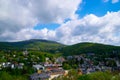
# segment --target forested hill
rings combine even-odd
[[[42,52],[47,51],[49,51],[54,52],[58,50],[58,48],[60,52],[64,54],[62,55],[76,55],[84,53],[101,53],[99,54],[104,53],[120,53],[120,46],[115,46],[102,44],[96,43],[87,43],[89,42],[80,43],[72,45],[65,45],[58,43],[54,41],[45,40],[37,39],[33,39],[24,41],[16,42],[0,42],[0,50],[23,50],[27,49],[29,50],[33,50],[44,51]]]
[[[76,55],[84,53],[101,53],[99,54],[106,53],[120,53],[120,46],[104,45],[106,44],[93,43],[83,42],[85,43],[80,43],[73,45],[64,47],[64,49],[63,47],[61,51],[65,54],[63,55]]]
[[[11,49],[15,50],[16,48],[16,50],[25,49],[38,50],[46,51],[47,50],[54,50],[63,46],[65,45],[52,41],[37,39],[32,39],[30,40],[23,41],[17,42],[0,42],[0,47],[1,51],[3,49],[9,49],[13,50]]]

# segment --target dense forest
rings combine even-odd
[[[95,43],[91,43],[85,42],[87,43],[80,43],[73,45],[67,46],[61,49],[62,53],[64,53],[64,55],[77,55],[85,53],[87,53],[85,54],[90,53],[103,54],[104,53],[105,54],[109,53],[108,54],[112,53],[116,53],[114,54],[120,53],[120,47],[118,46],[107,45],[103,44]]]
[[[37,51],[48,52],[52,53],[59,52],[63,53],[64,56],[69,55],[78,55],[84,53],[95,53],[99,54],[97,53],[101,54],[103,53],[105,54],[114,53],[118,54],[116,53],[120,53],[120,47],[118,46],[108,45],[96,43],[90,43],[88,42],[80,43],[72,45],[65,45],[57,42],[45,40],[35,39],[30,40],[17,42],[0,42],[0,50],[20,50],[18,51],[23,50],[27,50],[25,49],[30,50]]]

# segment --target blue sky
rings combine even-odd
[[[34,28],[35,30],[39,30],[45,28],[53,30],[60,26],[60,24],[54,23],[49,23],[45,24],[37,24]]]
[[[0,41],[18,41],[32,39],[44,39],[56,41],[61,43],[71,45],[69,44],[74,44],[82,42],[94,42],[108,44],[116,45],[120,45],[120,0],[36,0],[0,0]]]
[[[104,16],[108,11],[111,12],[111,11],[115,12],[119,10],[120,10],[120,2],[114,3],[110,2],[112,1],[104,2],[102,1],[104,0],[83,0],[82,4],[80,5],[78,10],[75,12],[81,17],[83,17],[88,14],[95,14],[97,16]]]
[[[102,0],[83,0],[81,4],[79,6],[76,12],[76,15],[77,13],[80,19],[87,15],[92,14],[96,15],[96,16],[100,17],[104,16],[107,12],[115,12],[120,10],[120,2],[113,3],[111,2],[113,1],[109,0],[106,2],[105,2]],[[57,23],[48,23],[46,24],[37,24],[34,29],[37,30],[44,29],[42,28],[47,28],[53,30],[59,27],[61,25]],[[68,18],[63,21],[65,22],[70,21],[70,19]]]

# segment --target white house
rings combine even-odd
[[[45,69],[44,66],[37,64],[38,65],[33,65],[33,69],[34,68],[37,70],[44,70]]]

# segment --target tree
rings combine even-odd
[[[67,70],[71,69],[71,66],[67,63],[63,63],[63,69]]]
[[[9,73],[4,71],[5,72],[1,72],[0,75],[0,80],[13,80],[11,75]]]

